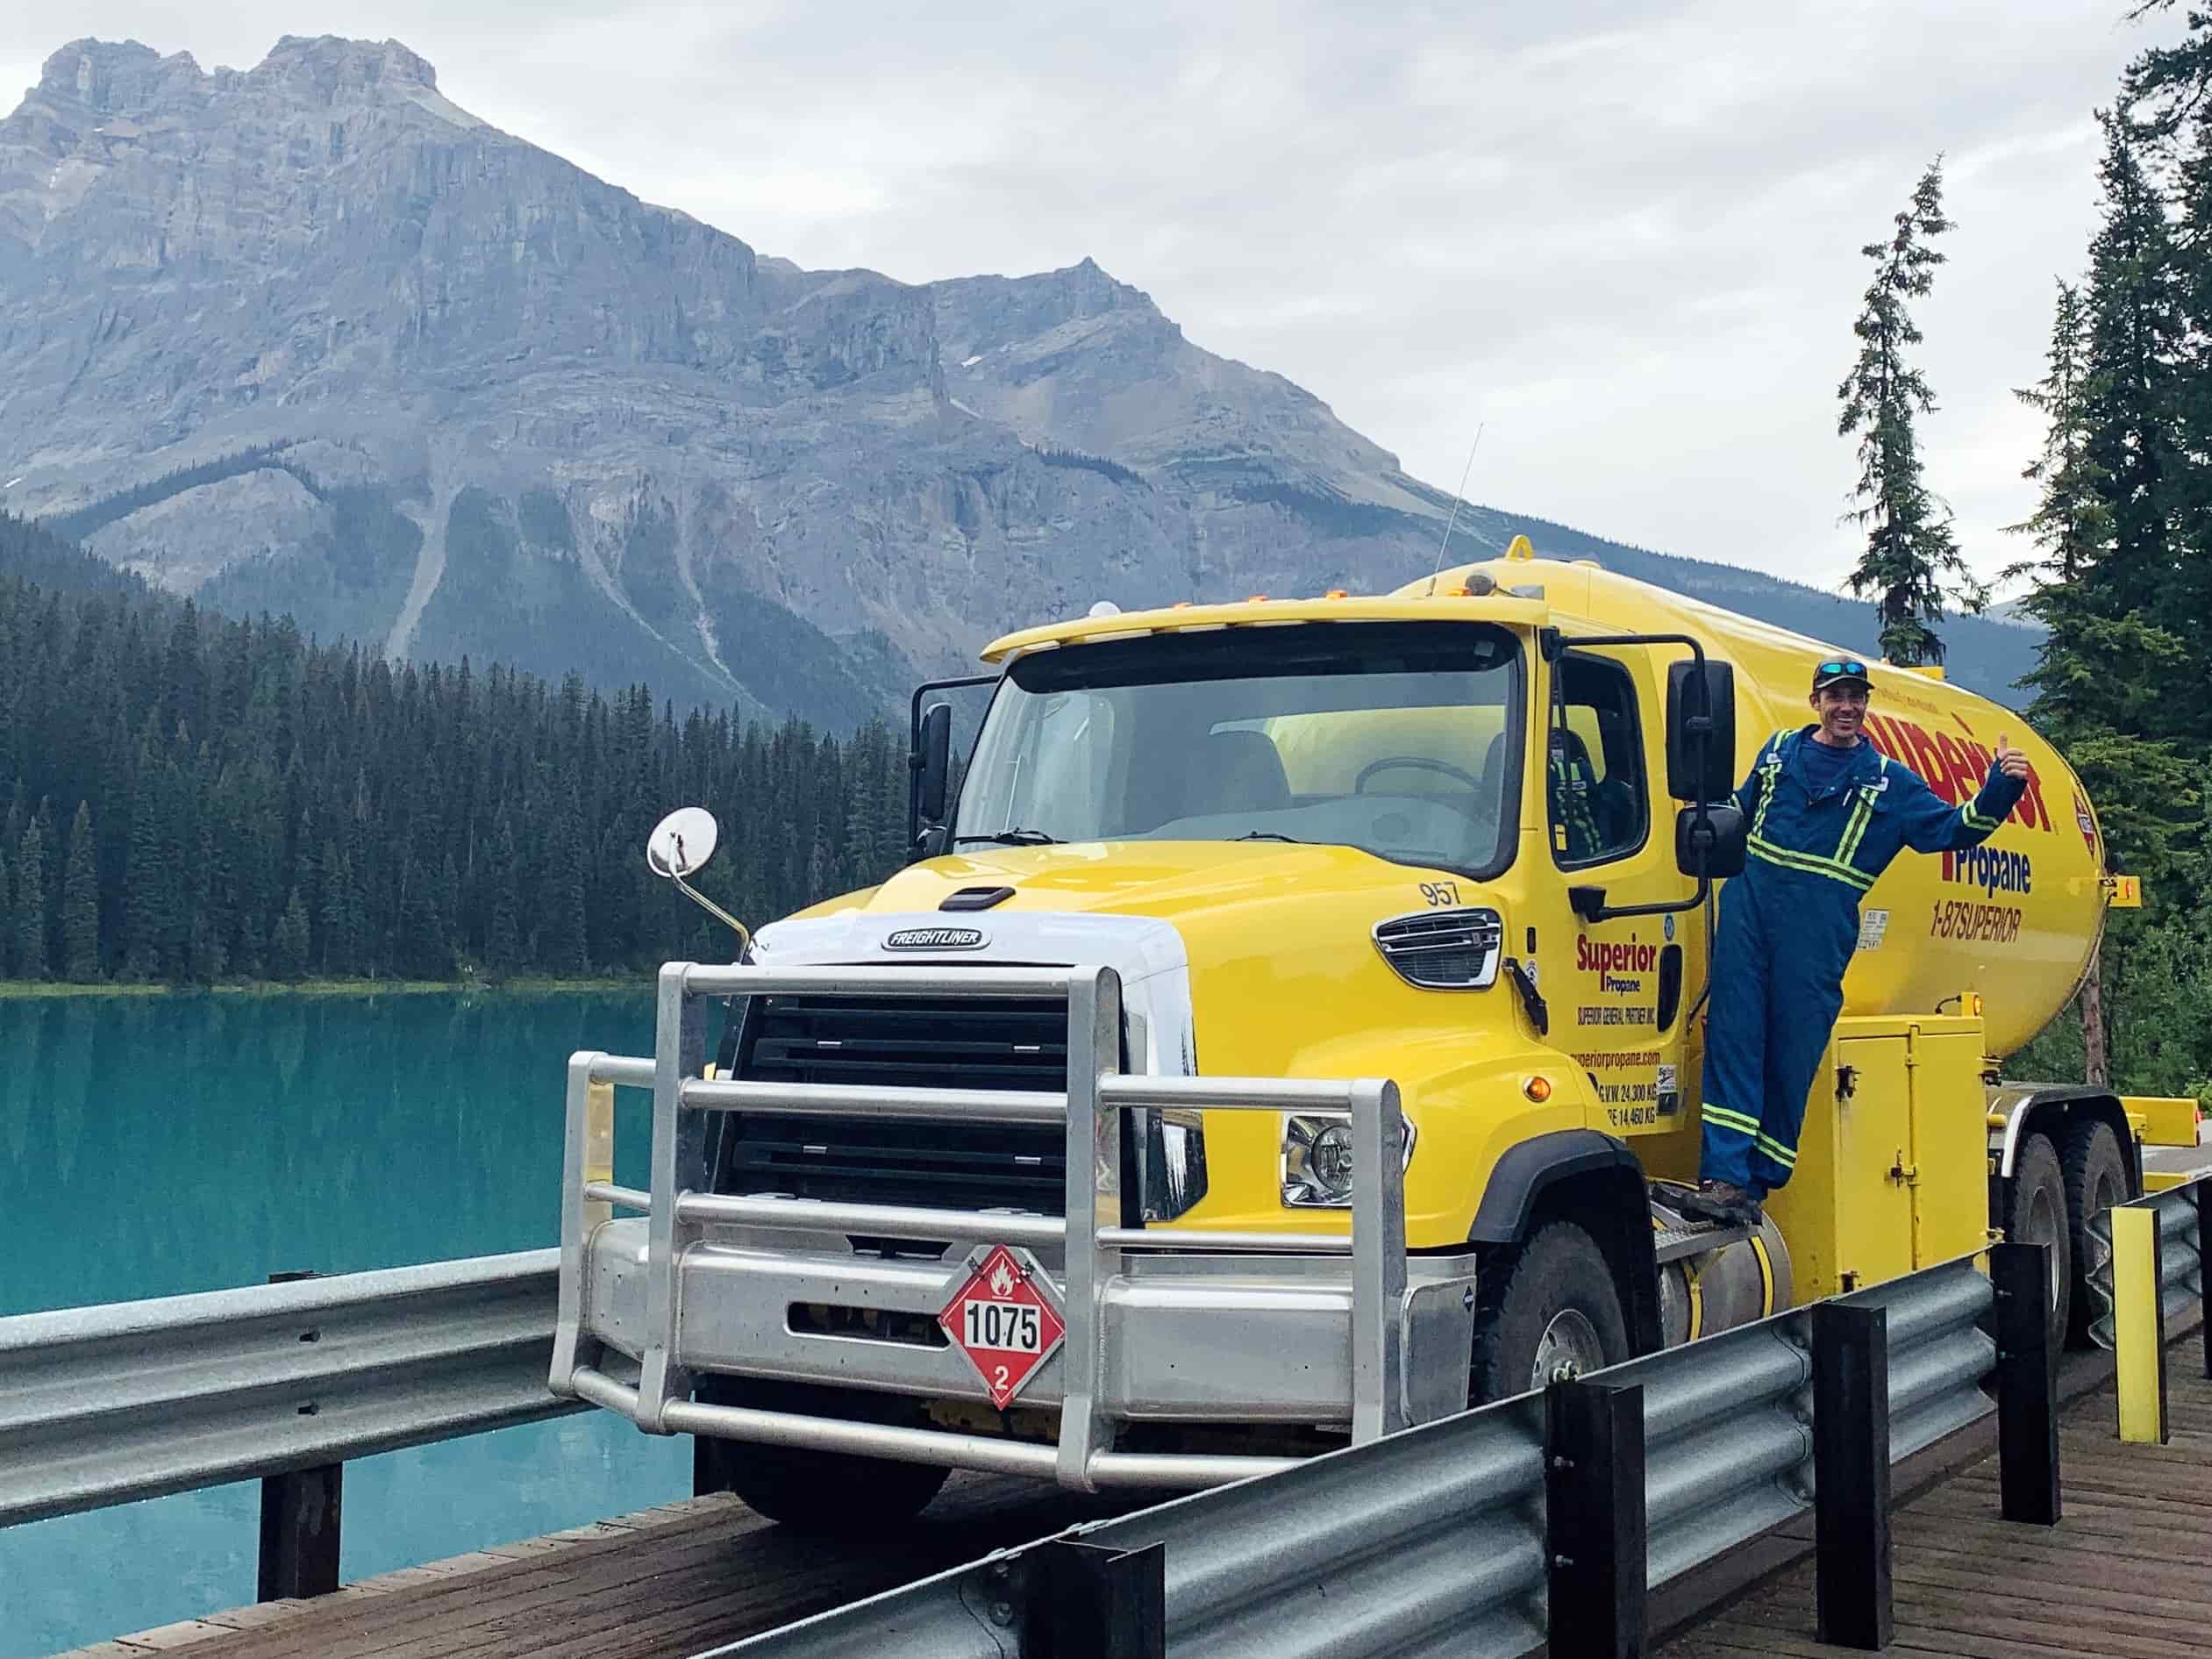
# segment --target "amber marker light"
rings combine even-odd
[[[1552,1085],[1548,1078],[1541,1076],[1535,1076],[1525,1080],[1523,1086],[1524,1096],[1533,1103],[1542,1104],[1549,1100],[1552,1093]]]
[[[1329,590],[1324,593],[1324,597],[1331,600],[1344,599],[1348,597],[1348,591],[1345,590]]]

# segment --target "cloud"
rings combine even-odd
[[[1420,476],[1450,488],[1478,420],[1488,423],[1469,494],[1627,540],[1835,583],[1853,558],[1853,532],[1836,524],[1856,467],[1833,422],[1866,268],[1858,247],[1882,234],[1930,154],[1948,152],[1949,261],[1918,311],[1940,409],[1923,432],[1930,483],[1953,504],[1967,557],[1991,573],[2021,552],[1998,528],[2027,515],[2035,422],[2009,393],[2038,375],[2053,275],[2079,269],[2094,214],[2093,108],[2158,25],[2126,25],[2119,0],[1681,1],[1653,6],[1573,0],[1534,9],[1405,4],[908,7],[641,0],[622,8],[545,0],[332,0],[313,19],[318,30],[400,39],[432,61],[454,102],[613,181],[810,267],[865,265],[906,280],[1065,266],[1087,254],[1152,295],[1195,342],[1298,380]],[[301,18],[290,4],[240,0],[220,13],[148,0],[80,0],[68,29],[193,52],[203,64],[250,65]]]

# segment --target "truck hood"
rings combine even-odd
[[[792,919],[938,912],[952,897],[968,890],[1009,888],[1012,894],[986,912],[948,914],[948,919],[981,924],[988,916],[1026,910],[1156,918],[1186,929],[1217,918],[1242,926],[1258,904],[1351,910],[1367,917],[1364,925],[1426,905],[1422,887],[1444,880],[1456,884],[1461,903],[1478,902],[1474,883],[1443,872],[1392,862],[1352,847],[1271,842],[1160,841],[1140,840],[999,848],[940,857],[903,869],[876,887],[799,912]],[[1279,928],[1289,917],[1271,912]]]

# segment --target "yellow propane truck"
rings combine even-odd
[[[1579,562],[1537,560],[1522,540],[1502,560],[1452,568],[1387,596],[1273,599],[1095,614],[1003,637],[983,653],[995,676],[925,687],[914,699],[915,860],[888,881],[763,927],[734,964],[664,968],[654,1056],[572,1059],[556,1391],[621,1412],[651,1433],[693,1433],[756,1509],[800,1524],[876,1521],[920,1507],[954,1467],[1028,1473],[1079,1488],[1214,1484],[1976,1251],[2001,1234],[2055,1247],[2054,1326],[2082,1324],[2085,1217],[2140,1190],[2143,1138],[2194,1141],[2187,1103],[2168,1117],[2089,1087],[2006,1081],[2000,1067],[2076,990],[2114,897],[2094,808],[2064,762],[2015,714],[1931,676],[1878,669],[1868,735],[1951,800],[1971,796],[2004,733],[2026,748],[2033,781],[2010,820],[1971,853],[1902,857],[1866,897],[1844,1010],[1805,1119],[1795,1176],[1754,1231],[1689,1224],[1676,1205],[1698,1162],[1702,1017],[1718,882],[1742,867],[1744,828],[1729,795],[1771,733],[1806,723],[1810,668],[1832,647]],[[606,1116],[617,1085],[653,1090],[650,1188],[612,1184]],[[648,858],[680,886],[712,850],[713,820],[688,808],[657,830]],[[994,687],[954,799],[945,685]]]

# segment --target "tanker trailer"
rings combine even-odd
[[[2000,1082],[2000,1062],[2062,1006],[2089,959],[2109,897],[2094,812],[2062,761],[2014,715],[1936,679],[1878,669],[1870,737],[1952,800],[1978,783],[2000,733],[2030,754],[2034,782],[2012,819],[1972,855],[1902,857],[1866,897],[1844,1009],[1809,1108],[1795,1174],[1754,1230],[1690,1224],[1677,1204],[1697,1167],[1702,1004],[1717,888],[1743,851],[1727,798],[1770,733],[1806,722],[1805,687],[1828,647],[1585,564],[1535,560],[1520,542],[1506,559],[1451,569],[1395,594],[1114,610],[1008,635],[986,648],[990,702],[957,792],[949,787],[951,709],[926,685],[915,696],[909,863],[884,882],[763,926],[732,964],[664,968],[656,1059],[574,1061],[554,1391],[717,1443],[724,1478],[765,1513],[831,1527],[920,1507],[952,1467],[1030,1473],[1074,1487],[1210,1484],[1980,1249],[2000,1231],[2061,1245],[2095,1206],[2137,1190],[2137,1123],[2109,1092]],[[650,1084],[655,1113],[651,1191],[610,1185],[598,1165],[604,1083]],[[655,832],[652,868],[681,883],[710,849],[694,820],[689,846]],[[1549,757],[1558,751],[1579,804],[1568,824]],[[2061,1272],[2051,1317],[2066,1320],[2073,1275]]]

